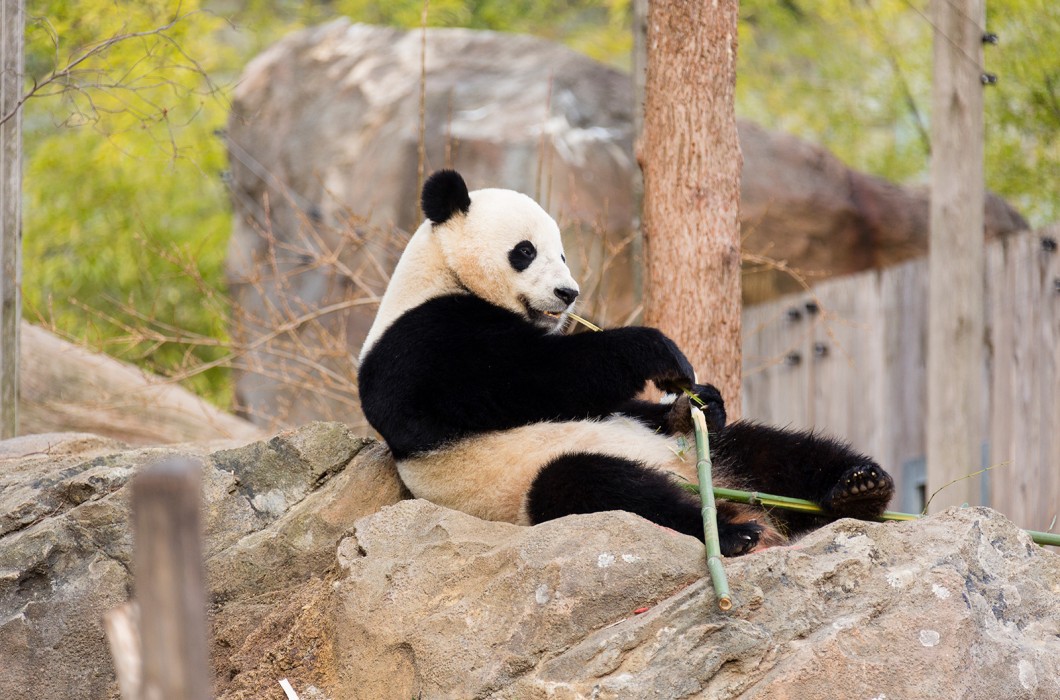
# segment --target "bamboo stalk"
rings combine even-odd
[[[717,513],[713,488],[700,489],[707,561],[707,565],[719,608],[724,611],[732,608],[732,603],[727,578],[722,564],[717,519]],[[696,440],[698,480],[700,484],[712,485],[712,468],[709,451],[709,438],[703,413],[698,407],[690,406]]]
[[[715,497],[737,502],[821,515],[830,515],[817,504],[807,500],[761,493],[714,487],[712,490]],[[1060,546],[1060,534],[1028,530],[1023,530],[1030,535],[1035,543],[1042,545]],[[877,519],[883,521],[908,521],[920,519],[920,515],[890,511],[886,511]]]

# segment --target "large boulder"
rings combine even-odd
[[[130,449],[112,440],[84,434],[53,434],[0,441],[0,656],[3,660],[0,697],[45,700],[118,697],[113,668],[103,635],[102,614],[128,599],[131,585],[132,535],[129,529],[129,480],[142,468],[175,456],[191,457],[203,463],[204,543],[211,615],[214,667],[219,677],[234,673],[229,650],[242,646],[266,617],[288,601],[291,592],[321,578],[334,565],[336,545],[358,518],[405,496],[389,455],[378,444],[355,437],[340,424],[313,424],[263,442],[213,452],[195,447]]]
[[[354,357],[373,318],[376,302],[409,232],[419,225],[420,115],[423,109],[423,170],[456,166],[473,188],[500,186],[525,192],[539,199],[566,231],[569,259],[582,286],[583,312],[604,323],[625,323],[636,311],[632,249],[633,193],[633,98],[630,76],[553,43],[526,36],[457,29],[432,29],[427,31],[424,98],[421,106],[421,32],[359,25],[340,20],[286,36],[248,65],[235,91],[227,135],[235,219],[227,265],[233,296],[233,335],[248,347],[236,384],[241,410],[258,424],[274,427],[323,418],[342,420],[364,430],[356,404]],[[738,125],[745,162],[741,203],[746,252],[780,260],[820,278],[892,263],[927,251],[928,193],[851,170],[820,146],[743,121]],[[744,286],[748,302],[797,288],[794,280],[759,261],[748,265]],[[991,237],[1027,227],[1021,216],[997,197],[987,198],[986,234]]]
[[[770,698],[856,700],[872,698],[1010,700],[1060,696],[1060,557],[1038,547],[1002,515],[984,508],[953,510],[917,522],[874,524],[844,519],[791,546],[725,561],[736,606],[726,613],[716,607],[700,543],[623,512],[574,516],[530,528],[485,522],[420,501],[406,501],[361,520],[337,549],[341,575],[330,585],[316,585],[275,615],[272,632],[253,639],[259,663],[233,678],[222,699],[281,697],[276,682],[286,676],[305,697],[351,700],[418,697],[539,699],[614,698]]]

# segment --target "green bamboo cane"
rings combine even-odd
[[[818,505],[807,500],[761,493],[714,487],[712,490],[715,497],[736,502],[820,515],[831,515]],[[1036,544],[1043,545],[1060,546],[1060,534],[1029,530],[1025,530]],[[890,511],[886,511],[877,519],[881,521],[908,521],[920,519],[921,515]]]
[[[719,608],[724,611],[732,608],[732,603],[727,578],[722,564],[717,519],[717,512],[713,488],[702,488],[700,492],[702,506],[701,510],[704,528],[707,565]],[[712,466],[710,458],[708,432],[702,411],[697,406],[691,406],[691,410],[696,440],[698,480],[700,484],[712,485]]]

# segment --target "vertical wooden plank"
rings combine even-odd
[[[776,425],[789,425],[793,427],[808,427],[811,392],[807,370],[808,364],[806,356],[810,347],[810,331],[813,325],[805,319],[805,296],[799,295],[755,306],[752,311],[745,311],[746,325],[743,336],[745,381],[750,383],[743,396],[744,417]]]
[[[983,0],[932,0],[934,66],[933,71],[930,245],[929,276],[928,417],[927,471],[929,492],[947,485],[931,504],[932,513],[953,505],[979,502],[978,480],[960,478],[977,469],[981,461],[980,430],[983,315],[983,202],[984,190],[983,159],[983,104],[981,75]]]
[[[1040,313],[1039,358],[1042,420],[1039,427],[1040,445],[1037,470],[1038,475],[1037,504],[1032,519],[1022,526],[1032,529],[1045,530],[1060,521],[1060,253],[1042,250],[1038,253],[1042,258],[1039,292]],[[1042,232],[1056,241],[1060,233],[1060,226],[1053,226],[1050,230]]]
[[[987,437],[989,441],[988,466],[1009,463],[1011,459],[1012,431],[1012,341],[1013,336],[1012,295],[1013,280],[1010,259],[1009,240],[1000,240],[988,246],[986,252],[985,297],[986,358],[989,388]],[[1003,512],[1008,512],[1008,472],[1012,469],[1010,465],[991,470],[987,478],[990,484],[988,498],[984,498],[985,504]]]
[[[1037,274],[1032,274],[1034,239],[1023,236],[1005,241],[1001,254],[1000,270],[993,275],[997,291],[991,291],[993,357],[991,451],[991,464],[1008,463],[992,471],[990,480],[993,506],[1024,527],[1033,510],[1031,504],[1035,499],[1038,465],[1034,455],[1038,447],[1030,448],[1027,440],[1038,439],[1040,416],[1037,389],[1039,378],[1032,373],[1036,371],[1034,319],[1038,314],[1034,297],[1038,287]]]
[[[172,459],[150,468],[135,479],[133,486],[133,514],[135,545],[135,594],[139,607],[143,666],[142,683],[142,700],[205,700],[210,697],[204,574],[201,543],[200,489],[201,465],[186,459]]]
[[[5,120],[0,126],[0,439],[16,436],[18,430],[17,413],[19,398],[19,342],[21,307],[21,110],[18,104],[22,97],[24,11],[24,0],[0,0],[0,118]]]
[[[814,370],[814,398],[813,427],[849,442],[859,450],[877,457],[881,444],[881,371],[883,359],[882,316],[880,308],[879,273],[874,272],[828,282],[818,286],[817,295],[823,311],[815,316],[813,343],[808,350]]]
[[[887,269],[881,276],[881,312],[885,328],[882,337],[884,359],[881,418],[883,425],[882,447],[879,456],[881,464],[895,477],[897,494],[914,493],[917,487],[916,463],[923,460],[926,449],[926,393],[927,313],[924,303],[927,293],[927,260],[917,260]],[[900,497],[892,506],[918,510],[920,506],[910,501],[910,505],[900,506]]]
[[[1041,250],[1033,239],[1025,238],[1014,242],[1014,276],[1015,286],[1011,307],[1015,322],[1014,330],[1015,372],[1014,380],[1017,400],[1014,413],[1016,433],[1013,445],[1014,462],[1007,476],[1017,485],[1017,495],[1012,504],[1010,518],[1024,526],[1034,518],[1039,487],[1040,466],[1038,458],[1041,444],[1042,394],[1040,361],[1042,354],[1039,348],[1040,302],[1038,298]]]
[[[766,364],[763,360],[763,329],[767,321],[767,304],[761,304],[750,307],[745,306],[743,310],[742,336],[743,356],[743,379],[741,390],[742,415],[747,418],[765,421],[769,415],[767,397],[769,390],[769,374],[766,370]],[[710,380],[702,376],[701,381]]]
[[[810,388],[807,379],[805,358],[809,326],[801,312],[796,320],[790,313],[805,308],[805,297],[793,296],[761,304],[744,311],[744,381],[749,383],[743,392],[744,417],[772,424],[800,426],[807,424]]]

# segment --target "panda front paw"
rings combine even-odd
[[[718,524],[719,532],[719,542],[722,555],[726,557],[732,557],[746,554],[754,549],[758,545],[760,537],[764,530],[763,526],[754,521],[737,523],[724,522],[719,520]]]
[[[693,401],[703,412],[706,420],[708,431],[713,433],[718,431],[725,426],[727,417],[723,398],[719,390],[712,385],[697,385],[693,386],[691,390],[696,397]]]
[[[704,385],[694,384],[689,390],[694,399],[688,394],[682,392],[673,403],[667,420],[666,429],[669,434],[686,434],[692,432],[693,428],[690,408],[693,404],[703,411],[709,433],[716,433],[726,425],[726,415],[723,398],[718,390],[711,385]]]

